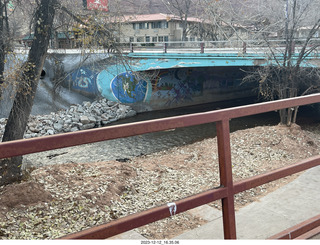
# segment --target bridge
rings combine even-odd
[[[284,42],[278,40],[265,43],[258,41],[187,42],[149,43],[127,43],[122,45],[123,54],[119,55],[112,55],[103,62],[95,62],[91,65],[83,66],[75,70],[69,78],[69,82],[76,91],[97,94],[113,101],[130,104],[138,111],[143,111],[172,108],[197,104],[248,97],[257,95],[252,91],[253,85],[243,84],[242,79],[247,72],[260,66],[273,65],[283,62]],[[305,67],[320,67],[320,56],[316,48],[304,60],[301,65]],[[297,59],[301,46],[295,45],[292,60],[293,64]],[[318,40],[313,40],[310,47],[318,44]],[[275,55],[271,55],[271,49]]]
[[[130,49],[127,56],[138,62],[131,67],[137,71],[141,70],[177,68],[188,67],[245,66],[263,66],[272,64],[277,65],[276,60],[283,61],[283,54],[285,51],[284,40],[270,40],[268,43],[260,41],[223,41],[201,42],[172,42],[151,44],[149,43],[130,43]],[[302,66],[309,67],[319,67],[320,63],[320,56],[317,49],[316,49],[304,59]],[[293,63],[298,59],[302,46],[293,45],[292,49],[293,53],[292,59]],[[319,45],[320,41],[310,42],[309,49],[314,45]]]

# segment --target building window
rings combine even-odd
[[[152,22],[151,24],[151,28],[154,29],[158,29],[162,28],[163,29],[168,28],[168,22],[166,21],[160,21],[158,22]]]
[[[195,41],[195,37],[190,37],[190,41]]]
[[[161,24],[161,28],[165,29],[168,28],[168,22],[166,21],[162,21]]]
[[[156,29],[160,28],[160,23],[162,22],[153,22],[151,23],[152,25],[152,29]]]
[[[139,29],[146,29],[146,23],[139,23]]]
[[[146,42],[150,42],[150,36],[146,36],[145,40]]]
[[[134,30],[138,30],[139,27],[137,23],[133,23],[133,28]]]
[[[129,42],[134,42],[134,37],[129,37]]]
[[[168,36],[159,36],[158,38],[158,42],[168,42],[169,40]]]
[[[157,42],[157,37],[152,37],[152,42]]]
[[[133,28],[134,30],[145,29],[147,28],[147,23],[133,23]]]
[[[137,42],[144,42],[144,37],[137,37]]]

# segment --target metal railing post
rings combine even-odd
[[[204,42],[200,43],[200,53],[204,53],[204,43],[202,43]]]
[[[224,238],[227,239],[236,239],[236,225],[235,220],[234,197],[234,192],[232,172],[231,152],[230,141],[230,131],[229,120],[225,119],[221,121],[216,122],[217,133],[218,147],[219,162],[220,180],[220,185],[226,187],[228,191],[228,194],[226,198],[222,198],[222,212],[223,216]]]
[[[130,52],[133,53],[133,45],[131,41],[130,44]]]
[[[167,53],[167,51],[168,43],[163,43],[163,52],[166,53]]]
[[[247,46],[246,42],[243,42],[243,48],[242,53],[245,54],[246,54],[247,50]]]

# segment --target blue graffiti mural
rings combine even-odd
[[[104,70],[98,74],[97,79],[97,85],[98,89],[102,96],[112,101],[118,101],[122,103],[129,103],[146,102],[150,100],[152,90],[150,81],[146,81],[142,79],[137,78],[137,76],[131,72],[124,72],[110,79],[110,73]]]
[[[101,96],[111,101],[117,101],[122,103],[143,105],[148,108],[161,109],[176,107],[202,102],[206,103],[210,100],[222,100],[225,98],[233,98],[234,90],[238,93],[241,89],[245,93],[238,95],[244,97],[246,92],[241,83],[242,71],[238,69],[226,68],[219,68],[217,67],[209,69],[204,67],[192,68],[184,68],[144,71],[142,78],[135,73],[130,71],[124,72],[119,72],[118,68],[111,67],[107,70],[100,68],[99,72],[92,71],[87,67],[82,67],[71,73],[72,81],[72,88],[78,91]]]
[[[72,89],[77,91],[84,92],[88,94],[91,94],[96,95],[99,93],[97,87],[96,81],[97,73],[86,67],[79,67],[81,68],[75,70],[70,76],[71,76],[72,84]]]
[[[148,87],[148,82],[142,79],[137,79],[137,77],[131,72],[126,72],[120,74],[113,79],[110,84],[114,95],[120,102],[125,103],[131,103],[142,102],[146,100],[146,98]]]
[[[202,92],[201,76],[195,70],[188,68],[182,68],[178,69],[165,70],[159,73],[158,77],[152,81],[153,89],[152,98],[162,101],[162,104],[168,106],[185,102],[192,101],[194,96],[200,96]]]

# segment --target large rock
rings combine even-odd
[[[84,116],[80,116],[80,122],[83,124],[89,124],[90,122],[89,118],[87,116],[83,115]]]

